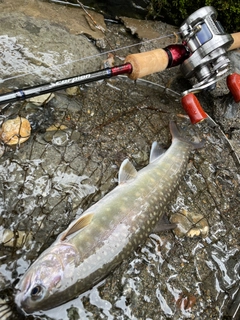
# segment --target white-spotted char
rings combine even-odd
[[[103,278],[134,251],[139,244],[144,242],[164,213],[166,207],[176,190],[180,180],[184,173],[188,162],[190,152],[194,149],[194,144],[183,139],[180,135],[174,122],[170,122],[170,128],[173,139],[172,144],[168,150],[164,153],[155,141],[152,146],[149,165],[137,172],[133,165],[126,159],[122,164],[119,171],[119,182],[118,186],[83,213],[81,217],[71,223],[67,229],[59,235],[57,239],[48,249],[44,251],[28,270],[17,285],[18,292],[15,299],[17,305],[27,313],[32,313],[36,311],[50,309],[70,300],[89,289]]]

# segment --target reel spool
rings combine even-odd
[[[189,51],[190,57],[183,62],[180,67],[181,71],[186,78],[196,77],[198,82],[189,90],[185,93],[193,92],[194,93],[211,86],[230,70],[229,66],[230,61],[227,55],[227,50],[233,42],[233,37],[225,32],[219,21],[217,21],[217,12],[212,6],[207,6],[198,10],[192,14],[184,21],[179,30],[182,38],[183,44]]]

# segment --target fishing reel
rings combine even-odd
[[[207,118],[207,115],[202,108],[198,100],[194,94],[204,89],[213,89],[217,81],[227,76],[227,84],[236,102],[240,102],[240,75],[235,73],[230,75],[230,61],[227,54],[227,51],[234,42],[232,35],[226,33],[217,18],[217,12],[212,6],[206,6],[196,11],[187,18],[180,27],[180,32],[182,40],[182,43],[189,53],[189,57],[182,62],[180,66],[180,69],[185,78],[191,78],[195,77],[197,82],[192,87],[192,88],[183,92],[182,103],[183,107],[189,116],[192,123],[195,124]]]
[[[219,21],[217,21],[217,11],[212,7],[208,6],[200,9],[193,13],[184,21],[179,30],[181,35],[183,45],[186,47],[190,54],[189,58],[184,61],[181,65],[180,68],[185,78],[190,78],[195,77],[198,82],[187,92],[197,92],[203,89],[210,87],[230,71],[230,61],[227,55],[227,50],[233,42],[233,37],[225,32]]]

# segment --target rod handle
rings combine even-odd
[[[228,51],[233,50],[239,48],[240,48],[240,32],[236,33],[231,34],[232,38],[233,36],[234,41],[230,47],[229,47]]]
[[[132,66],[132,71],[130,75],[127,76],[131,79],[134,80],[156,72],[160,72],[166,69],[168,65],[169,61],[168,55],[166,51],[163,49],[156,49],[151,51],[140,53],[128,55],[125,60],[124,63],[130,63]]]
[[[173,67],[179,65],[189,57],[190,53],[184,45],[180,44],[173,44],[164,48],[156,49],[151,51],[140,53],[128,55],[125,60],[125,63],[130,63],[132,66],[132,71],[129,78],[134,80],[156,72],[160,72],[168,68]]]

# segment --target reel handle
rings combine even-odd
[[[234,74],[228,75],[227,80],[227,85],[236,103],[240,102],[240,75],[236,73],[232,73]]]
[[[199,101],[196,96],[192,93],[187,93],[189,94],[184,95],[181,100],[181,103],[184,109],[188,115],[192,124],[195,124],[200,122],[207,118],[208,116],[203,109]]]

